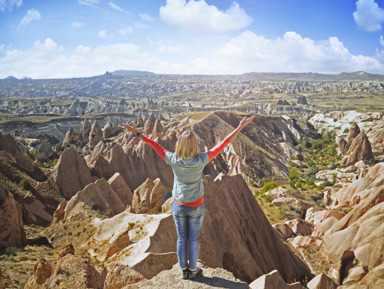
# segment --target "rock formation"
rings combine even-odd
[[[356,122],[352,123],[351,127],[348,133],[346,140],[347,144],[350,144],[361,132],[360,128]]]
[[[106,139],[117,136],[118,135],[124,131],[124,130],[122,127],[113,125],[109,122],[104,126],[103,131],[103,138]]]
[[[297,103],[299,104],[306,105],[308,104],[307,99],[305,96],[300,96],[298,99]]]
[[[36,266],[33,274],[28,281],[24,289],[49,288],[57,288],[59,283],[61,288],[75,288],[84,289],[89,288],[102,289],[104,286],[106,272],[99,273],[94,267],[89,260],[81,257],[77,257],[71,254],[68,254],[58,260],[56,265],[53,269],[51,266],[46,260],[42,259],[39,262]]]
[[[156,118],[153,113],[152,113],[145,122],[144,127],[144,131],[145,135],[147,135],[151,134],[155,125],[157,119]]]
[[[335,223],[325,234],[324,251],[333,265],[332,266],[332,278],[340,284],[349,285],[354,284],[358,284],[362,285],[366,284],[375,285],[382,284],[382,273],[384,261],[382,252],[384,251],[383,227],[384,213],[384,190],[383,186],[384,180],[384,167],[383,163],[379,163],[370,169],[366,176],[343,188],[333,197],[335,201],[350,201],[358,195],[360,198],[360,202],[354,206],[352,210],[345,216]]]
[[[98,209],[105,213],[110,217],[118,214],[124,211],[128,205],[132,204],[128,202],[132,200],[132,193],[118,173],[108,181],[103,178],[99,179],[95,182],[87,185],[85,188],[77,193],[66,203],[62,203],[58,208],[54,214],[55,218],[55,222],[65,219],[77,213],[82,210],[84,205],[92,206],[93,209]]]
[[[21,207],[19,205],[15,200],[11,192],[0,182],[0,247],[6,247],[10,246],[17,247],[22,247],[26,242],[26,237],[23,224]]]
[[[249,288],[254,289],[304,289],[304,287],[299,282],[291,284],[287,284],[283,279],[277,270],[274,270],[269,273],[263,275],[249,284]]]
[[[81,145],[81,144],[83,141],[82,134],[79,132],[75,132],[75,131],[72,126],[70,128],[66,134],[63,141],[63,147],[65,148],[70,146],[71,145]]]
[[[0,130],[0,151],[4,150],[12,156],[15,156],[17,152],[22,152],[22,151],[17,143],[14,139],[10,134],[7,134],[3,135]]]
[[[171,189],[164,186],[161,182],[159,178],[154,181],[148,178],[145,182],[134,191],[132,202],[132,209],[137,213],[147,213],[151,214],[161,212],[162,206],[169,197],[171,197],[172,193]]]
[[[209,267],[221,267],[233,273],[236,277],[249,282],[272,270],[277,269],[286,281],[301,280],[306,276],[310,277],[310,271],[279,239],[241,176],[220,176],[214,181],[210,176],[204,178],[206,213],[200,237],[200,260]],[[99,221],[95,224],[98,228],[95,236],[87,245],[90,249],[90,253],[97,256],[100,261],[112,262],[130,266],[147,278],[151,278],[163,270],[169,270],[169,266],[177,262],[176,249],[176,233],[173,219],[170,214],[144,215],[138,215],[124,212],[109,219]],[[113,246],[114,240],[118,240],[123,235],[128,235],[132,243],[126,242],[125,246],[115,247],[112,251],[114,255],[108,253]]]
[[[77,152],[75,149],[70,148],[64,151],[61,156],[54,169],[52,176],[52,181],[56,184],[57,188],[62,195],[67,199],[69,199],[79,191],[94,180],[91,174],[91,172],[86,163]]]
[[[346,167],[354,164],[359,161],[363,161],[367,164],[374,164],[375,162],[375,158],[372,152],[372,149],[371,144],[368,139],[365,133],[361,132],[356,138],[354,138],[348,151],[341,163],[342,165]]]
[[[319,274],[310,281],[307,285],[308,289],[335,289],[337,288],[337,284],[325,274]]]
[[[96,121],[95,121],[92,126],[91,129],[89,136],[89,140],[88,145],[91,151],[93,149],[99,142],[104,140],[103,136],[103,132],[98,122]]]

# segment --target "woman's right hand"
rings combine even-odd
[[[128,123],[124,124],[123,124],[125,128],[134,134],[137,135],[138,132],[137,129],[133,123],[128,124]]]
[[[244,117],[240,122],[239,126],[242,128],[243,128],[249,124],[255,117],[255,115],[252,116],[248,118]]]

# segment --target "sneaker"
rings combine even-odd
[[[183,271],[182,269],[182,273],[181,278],[184,279],[188,279],[189,277],[189,270],[188,269],[184,269]]]
[[[193,270],[189,270],[189,279],[194,279],[196,278],[198,273],[200,272],[200,268],[198,266],[196,269],[192,271]]]

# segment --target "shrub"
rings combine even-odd
[[[34,150],[32,149],[28,151],[29,156],[33,159],[31,160],[35,160],[35,154],[36,154]]]
[[[262,187],[261,192],[265,193],[266,192],[271,190],[279,186],[278,185],[276,182],[272,181],[267,181],[269,182],[264,182]]]

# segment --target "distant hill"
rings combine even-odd
[[[338,74],[323,74],[308,72],[310,73],[273,73],[255,72],[247,73],[240,75],[240,78],[253,80],[255,79],[277,81],[289,81],[287,80],[296,81],[332,81],[355,80],[361,81],[364,80],[379,80],[384,81],[384,75],[378,74],[370,74],[362,71],[358,71],[349,73],[345,72]]]
[[[146,71],[130,70],[115,70],[117,71],[113,71],[112,74],[114,76],[151,76],[155,75],[155,73]]]
[[[15,77],[13,76],[9,76],[6,78],[3,79],[5,80],[19,80]]]

